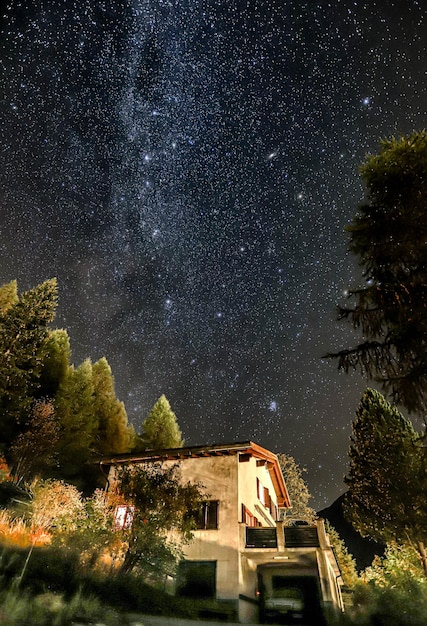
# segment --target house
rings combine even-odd
[[[299,525],[286,526],[283,520],[290,501],[284,479],[276,455],[252,441],[241,443],[187,447],[165,450],[150,450],[136,455],[128,454],[105,459],[100,463],[114,476],[114,467],[123,464],[143,464],[159,462],[165,465],[179,463],[183,480],[202,483],[210,497],[204,504],[193,541],[185,549],[185,559],[179,568],[174,591],[180,595],[215,599],[231,606],[242,624],[281,619],[282,614],[292,613],[295,624],[321,624],[319,616],[307,618],[307,614],[322,603],[342,610],[340,589],[341,581],[338,565],[321,520],[314,526]]]

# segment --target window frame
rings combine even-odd
[[[135,511],[135,507],[130,505],[122,504],[116,506],[114,514],[114,530],[127,530],[132,527]]]
[[[219,508],[220,500],[207,500],[202,503],[202,508],[199,516],[195,519],[196,525],[196,530],[217,530],[219,527]]]

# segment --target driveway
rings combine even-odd
[[[194,620],[189,620],[181,618],[177,618],[158,616],[135,614],[127,614],[130,626],[224,626],[225,624],[228,626],[241,626],[235,623],[223,622]]]

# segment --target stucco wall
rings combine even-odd
[[[194,540],[184,550],[186,558],[192,560],[212,560],[217,562],[217,598],[222,599],[235,599],[238,585],[239,571],[239,530],[238,525],[239,517],[238,486],[238,455],[229,456],[211,456],[186,459],[180,462],[183,479],[202,483],[208,495],[207,499],[219,501],[218,522],[218,529],[212,530],[197,530],[194,534]]]
[[[273,518],[268,509],[259,501],[256,487],[258,478],[263,486],[268,489],[271,499],[277,507],[277,499],[275,491],[267,465],[267,463],[257,464],[257,459],[252,457],[247,461],[240,461],[239,482],[239,501],[244,504],[259,521],[262,526],[275,525]],[[239,521],[243,521],[240,516]]]
[[[218,529],[195,530],[193,542],[183,547],[186,560],[196,561],[216,561],[216,595],[218,599],[237,599],[240,593],[255,598],[256,578],[256,566],[240,556],[245,547],[245,527],[242,521],[242,503],[246,506],[262,526],[274,526],[275,522],[268,508],[258,499],[257,486],[257,477],[263,486],[268,489],[271,500],[277,505],[277,499],[267,464],[258,462],[256,458],[246,454],[223,454],[189,457],[179,460],[163,461],[164,467],[178,463],[181,469],[182,480],[201,484],[206,493],[206,500],[219,500],[218,519]],[[253,612],[253,606],[247,607]]]

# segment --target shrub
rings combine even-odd
[[[425,626],[427,622],[427,581],[423,582],[408,579],[404,585],[393,587],[378,587],[371,583],[358,583],[355,588],[353,603],[353,609],[343,616],[340,622],[341,626]]]

